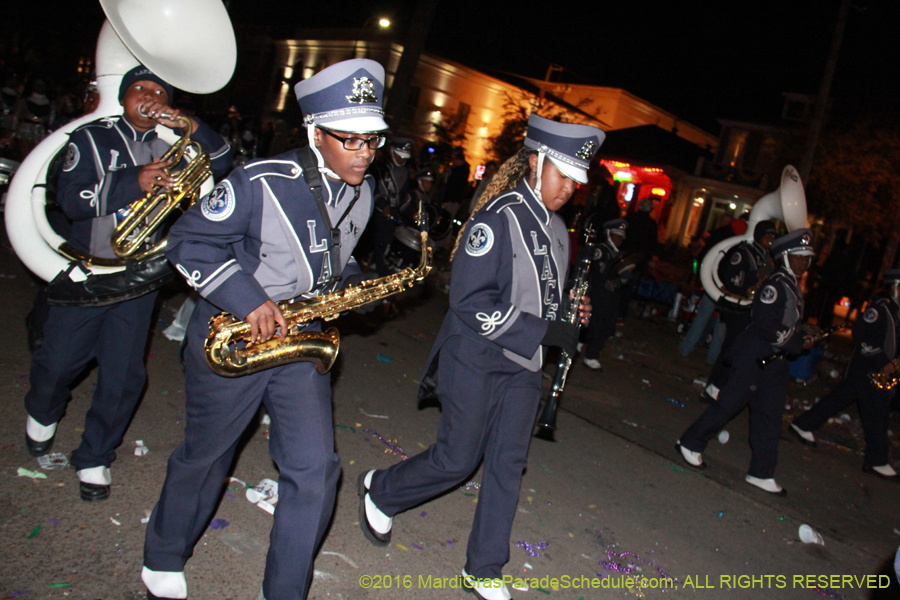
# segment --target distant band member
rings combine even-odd
[[[782,420],[783,406],[789,380],[789,368],[784,357],[771,361],[762,369],[756,362],[777,352],[796,354],[811,347],[813,340],[811,336],[804,337],[798,330],[803,310],[803,297],[798,282],[809,267],[814,251],[811,245],[811,232],[807,229],[800,229],[775,240],[771,248],[777,264],[777,270],[766,280],[753,300],[750,325],[737,337],[728,382],[720,393],[718,402],[713,403],[682,435],[677,448],[688,465],[699,469],[706,468],[702,454],[711,439],[733,418],[746,407],[750,405],[750,433],[751,461],[745,481],[769,493],[785,496],[786,492],[774,479]]]
[[[764,219],[755,225],[752,240],[740,243],[731,249],[719,262],[718,274],[727,292],[720,297],[716,305],[720,319],[726,326],[725,336],[720,352],[709,377],[706,393],[715,400],[727,381],[731,359],[731,353],[735,340],[750,322],[750,307],[739,304],[739,299],[750,296],[761,277],[760,273],[764,268],[770,257],[769,251],[777,233],[774,222]]]
[[[591,369],[602,370],[599,356],[607,340],[615,334],[617,318],[619,314],[623,280],[617,275],[612,275],[610,271],[622,255],[620,249],[626,239],[627,222],[623,217],[603,222],[599,235],[602,239],[595,249],[589,273],[592,305],[596,307],[596,312],[590,325],[584,333],[584,365]]]
[[[833,390],[810,409],[791,423],[790,429],[803,443],[814,446],[816,442],[813,432],[817,430],[832,417],[855,401],[858,406],[866,442],[863,470],[880,477],[898,481],[898,475],[889,462],[888,428],[891,397],[891,392],[877,388],[869,381],[868,374],[880,372],[887,376],[896,375],[897,370],[894,361],[898,355],[898,334],[900,330],[900,306],[898,292],[900,284],[900,269],[891,269],[884,272],[884,282],[888,289],[871,302],[862,317],[856,320],[853,329],[854,350],[844,378]]]

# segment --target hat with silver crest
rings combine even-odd
[[[384,119],[383,105],[385,69],[377,62],[367,59],[352,59],[337,63],[296,84],[294,89],[307,127],[314,125],[341,132],[360,133],[384,131],[389,128]]]
[[[526,137],[524,141],[524,146],[538,151],[539,155],[537,192],[540,188],[540,171],[545,155],[566,177],[583,184],[588,183],[587,172],[591,160],[605,138],[605,133],[598,128],[586,125],[563,123],[547,119],[533,114],[529,117]]]
[[[807,256],[815,256],[815,251],[812,244],[813,236],[811,230],[802,227],[774,240],[770,250],[773,256],[777,257],[784,254],[790,255]]]

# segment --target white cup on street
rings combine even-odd
[[[820,534],[807,524],[802,524],[799,528],[799,537],[803,543],[812,544],[824,545],[824,540]]]

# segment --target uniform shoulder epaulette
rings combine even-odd
[[[488,203],[483,209],[494,212],[498,212],[510,206],[511,206],[525,202],[523,196],[517,192],[513,191],[510,191],[497,197]]]
[[[302,176],[302,168],[296,161],[285,158],[274,158],[254,161],[243,166],[250,180],[271,176],[292,179],[296,179]]]

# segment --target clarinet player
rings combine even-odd
[[[384,471],[363,471],[358,478],[361,529],[369,541],[380,547],[390,543],[392,518],[462,482],[484,459],[484,475],[462,574],[464,586],[484,600],[508,600],[511,595],[500,578],[510,555],[510,535],[529,443],[541,394],[541,368],[548,346],[556,346],[574,354],[579,325],[563,321],[563,291],[569,263],[569,245],[566,226],[556,213],[570,198],[578,182],[587,183],[587,166],[606,134],[591,126],[559,123],[534,115],[529,118],[524,147],[503,165],[485,191],[460,236],[453,260],[449,311],[427,361],[419,397],[436,392],[443,408],[436,443],[424,452]],[[581,297],[579,320],[586,325],[590,312],[589,298]]]

